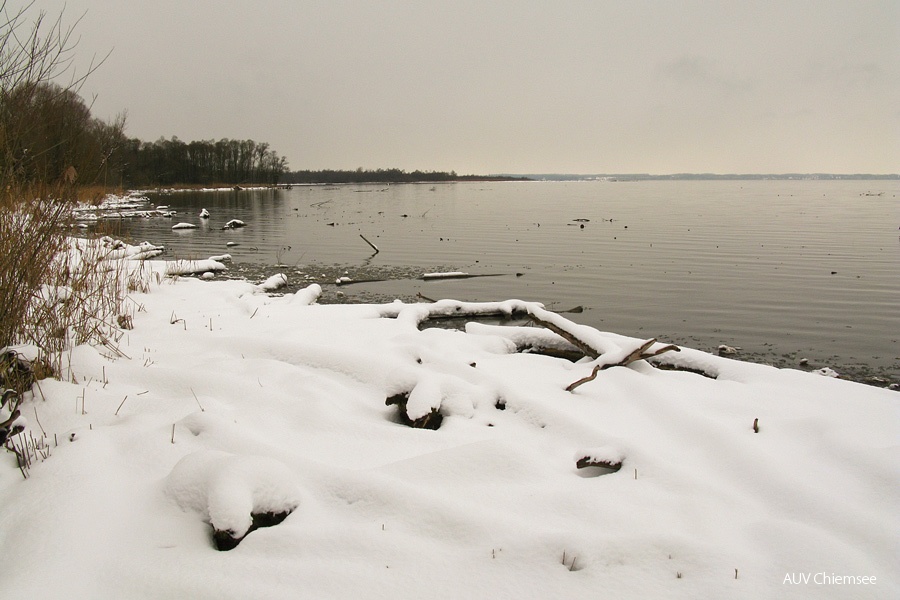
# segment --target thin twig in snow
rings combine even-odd
[[[201,412],[205,412],[205,410],[202,406],[196,394],[192,388],[189,388],[193,395],[197,403],[200,408]]]
[[[114,416],[117,416],[120,409],[121,409],[128,397],[127,394],[123,399],[123,400],[118,407],[114,414]]]

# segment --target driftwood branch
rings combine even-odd
[[[610,366],[623,366],[642,358],[644,354],[652,345],[656,343],[656,338],[652,338],[646,341],[640,346],[631,351],[624,359],[615,365],[607,365]]]
[[[599,372],[602,368],[599,364],[593,368],[593,369],[590,375],[574,382],[566,387],[566,391],[571,392],[578,387],[590,381],[594,380]]]
[[[550,330],[559,335],[578,348],[586,355],[594,359],[599,358],[600,352],[589,344],[581,340],[571,333],[553,323],[541,319],[533,314],[530,314],[530,318],[534,323]]]
[[[497,277],[507,275],[504,273],[472,274],[464,272],[444,272],[440,273],[424,273],[419,279],[426,281],[450,279],[465,279],[483,277]]]
[[[676,345],[667,345],[660,349],[653,352],[647,352],[650,347],[658,341],[654,338],[644,342],[632,351],[624,358],[617,362],[594,366],[590,375],[574,382],[565,389],[570,392],[582,385],[595,379],[599,371],[618,366],[626,366],[634,361],[650,358],[669,351],[681,351]]]
[[[573,363],[577,362],[585,357],[584,353],[576,348],[567,348],[530,344],[518,345],[516,351],[520,353],[524,353],[563,359]]]
[[[653,338],[642,342],[627,353],[624,358],[615,361],[596,365],[588,376],[578,380],[569,385],[565,390],[571,391],[584,384],[595,379],[600,371],[617,366],[625,366],[638,360],[650,358],[669,351],[680,351],[679,347],[672,345],[667,345],[657,350],[651,352],[650,348],[658,341]],[[603,358],[608,352],[596,347],[589,342],[579,337],[574,331],[577,331],[577,325],[567,320],[562,319],[562,324],[545,320],[531,312],[530,317],[533,322],[554,332],[579,349],[587,356],[595,360]],[[566,327],[569,323],[573,327]]]
[[[360,237],[373,249],[376,254],[380,252],[379,248],[365,237],[361,234],[360,233]]]
[[[355,280],[348,277],[342,277],[335,280],[335,285],[340,286],[345,286],[355,284],[368,283],[389,281],[387,279],[379,278],[365,279]]]

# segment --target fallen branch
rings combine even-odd
[[[590,375],[578,380],[567,386],[566,391],[570,392],[582,385],[595,379],[599,371],[618,366],[626,366],[634,361],[650,358],[669,351],[680,351],[679,347],[672,345],[667,345],[657,351],[648,353],[647,350],[658,341],[654,338],[641,343],[643,344],[630,352],[626,357],[619,361],[600,365],[595,365]]]
[[[593,369],[590,375],[587,376],[574,382],[565,388],[566,392],[571,392],[580,386],[595,379],[597,375],[602,368],[600,365],[596,365]]]
[[[572,322],[556,314],[538,309],[529,309],[529,316],[534,323],[552,331],[579,349],[587,356],[600,362],[593,369],[590,375],[574,382],[567,387],[566,391],[572,391],[581,385],[595,379],[599,371],[616,366],[625,366],[638,360],[647,359],[669,351],[680,351],[679,347],[672,345],[666,345],[652,352],[649,350],[658,341],[654,338],[641,342],[635,347],[616,347],[605,343],[605,341],[592,335],[595,330]]]
[[[368,245],[372,247],[372,248],[376,254],[380,252],[379,248],[371,242],[361,234],[360,235],[360,236]]]
[[[558,310],[552,311],[559,314],[568,313],[581,313],[585,310],[583,306],[579,305],[570,309],[564,310]]]
[[[442,272],[440,273],[426,273],[422,275],[420,279],[428,281],[428,280],[443,279],[460,279],[482,277],[491,277],[507,275],[503,273],[483,274],[472,274],[464,272]]]
[[[344,286],[348,285],[364,283],[380,282],[389,281],[386,279],[376,279],[378,278],[368,279],[354,280],[347,276],[343,276],[335,280],[335,285],[340,286]]]
[[[584,353],[575,348],[571,349],[539,345],[529,345],[525,346],[517,346],[516,350],[518,353],[529,354],[552,357],[566,360],[573,363],[577,362],[584,358]]]
[[[586,355],[596,360],[602,353],[591,345],[575,336],[574,334],[559,326],[535,315],[533,311],[529,311],[529,316],[534,323],[552,331],[562,337],[567,341],[581,350]]]

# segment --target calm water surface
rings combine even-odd
[[[900,382],[900,183],[893,181],[661,181],[653,182],[525,182],[295,187],[290,190],[271,190],[148,194],[153,205],[164,204],[179,212],[176,217],[139,220],[123,224],[132,239],[166,245],[168,258],[204,258],[229,252],[233,257],[230,274],[256,280],[285,271],[297,288],[315,280],[326,285],[325,301],[414,301],[417,292],[428,297],[480,301],[514,298],[539,301],[554,309],[586,308],[569,318],[605,330],[711,350],[723,343],[741,348],[741,358],[794,367],[805,356],[813,367],[829,366],[863,380],[876,376]],[[423,273],[450,270],[498,276],[427,282],[414,279]],[[387,278],[391,281],[336,287],[331,284],[343,273],[358,279]],[[247,222],[247,228],[225,231],[220,227],[233,217]],[[171,225],[182,220],[200,225],[199,230],[173,231]],[[213,214],[207,223],[197,217],[201,207]],[[360,233],[381,248],[375,255]]]

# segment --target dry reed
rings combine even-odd
[[[36,200],[26,201],[14,199],[5,194],[0,212],[0,347],[16,344],[35,345],[57,375],[64,373],[65,354],[77,345],[90,344],[103,350],[110,356],[122,356],[117,344],[132,321],[136,305],[126,302],[128,293],[148,290],[150,273],[142,264],[134,269],[132,261],[110,260],[116,247],[108,236],[97,240],[80,240],[69,236],[71,221],[70,203],[54,200],[45,192]]]

